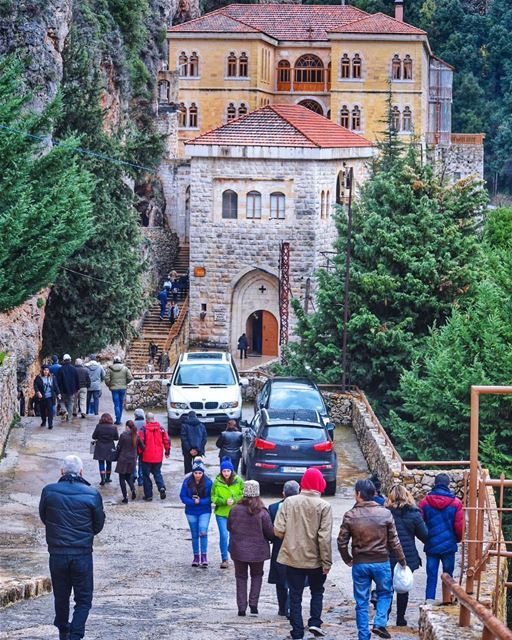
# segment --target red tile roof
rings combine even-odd
[[[368,15],[348,24],[341,25],[329,31],[336,33],[359,33],[392,34],[417,35],[426,35],[426,32],[409,24],[395,19],[383,13],[377,13],[372,15]]]
[[[187,145],[258,146],[329,148],[371,147],[372,143],[363,137],[348,130],[300,105],[275,104],[263,107],[204,134],[188,142]]]
[[[245,5],[231,4],[204,16],[170,28],[169,31],[178,33],[187,32],[209,32],[220,33],[225,31],[258,32],[266,34],[278,40],[290,40],[294,41],[311,40],[328,40],[327,32],[369,15],[350,5],[317,5],[249,4]],[[240,26],[235,27],[230,18],[240,22]]]

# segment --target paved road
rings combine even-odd
[[[86,639],[95,640],[146,640],[157,638],[164,640],[210,640],[217,638],[240,640],[286,639],[290,630],[287,622],[278,617],[273,585],[264,584],[261,597],[259,618],[237,618],[233,569],[221,570],[219,566],[218,536],[214,518],[210,524],[210,566],[207,570],[190,568],[191,550],[189,531],[178,494],[182,478],[182,460],[177,442],[174,438],[171,459],[164,462],[163,471],[168,489],[168,499],[145,503],[139,499],[127,505],[121,504],[116,474],[112,484],[101,489],[107,516],[105,528],[96,539],[94,556],[95,566],[95,589],[93,607],[88,622]],[[0,578],[10,575],[44,575],[48,573],[44,530],[36,514],[40,491],[45,484],[58,478],[61,457],[75,452],[83,458],[86,478],[94,484],[99,481],[97,468],[89,453],[90,436],[95,424],[90,418],[58,425],[51,431],[39,427],[39,418],[26,418],[10,437],[6,456],[0,464]],[[335,564],[326,584],[324,625],[328,639],[351,640],[356,638],[350,571],[341,561],[336,550],[334,554]],[[51,595],[14,605],[0,614],[0,639],[24,640],[57,638],[56,630],[51,624],[53,617],[53,599]],[[338,494],[329,500],[333,506],[336,536],[344,512],[353,505],[352,488],[354,480],[367,474],[366,465],[350,428],[338,428],[336,444],[340,462]],[[424,588],[424,577],[420,571],[408,615],[409,620],[415,623]],[[213,437],[208,442],[207,471],[212,478],[217,471],[218,461]],[[416,636],[414,629],[390,629],[394,639],[403,640]],[[109,394],[104,393],[102,409],[110,410]],[[277,499],[277,493],[264,495],[264,500],[269,503]]]

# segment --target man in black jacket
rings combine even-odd
[[[66,422],[68,422],[73,412],[73,403],[75,394],[79,391],[79,380],[77,371],[71,362],[71,357],[68,353],[63,356],[63,364],[58,371],[56,375],[58,384],[66,410]]]
[[[80,412],[81,418],[85,418],[87,410],[87,392],[91,384],[91,380],[88,368],[83,365],[83,361],[80,357],[75,360],[75,367],[78,377],[79,390],[74,394],[73,412],[73,416],[77,416]]]
[[[48,485],[43,489],[39,506],[40,517],[46,528],[46,537],[50,558],[49,563],[55,602],[55,614],[54,624],[59,630],[59,640],[81,640],[85,633],[85,624],[92,604],[93,586],[93,567],[92,552],[94,536],[103,529],[105,517],[101,495],[82,477],[83,467],[81,459],[73,455],[64,458],[59,481]],[[75,603],[72,621],[69,622],[70,597],[72,589]]]
[[[185,422],[182,423],[181,430],[181,438],[182,450],[184,458],[184,474],[192,472],[192,460],[197,456],[203,456],[205,452],[207,437],[206,429],[203,423],[199,421],[194,411],[190,411]]]

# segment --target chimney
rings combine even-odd
[[[404,13],[403,0],[395,0],[395,19],[398,21],[403,22],[404,20]]]

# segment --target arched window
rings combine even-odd
[[[285,60],[280,60],[278,64],[277,71],[277,84],[278,82],[277,91],[289,91],[291,82],[290,65],[289,61]]]
[[[178,59],[178,72],[180,77],[186,77],[187,75],[188,57],[185,53],[186,52],[182,51]]]
[[[326,193],[325,213],[325,217],[327,218],[330,216],[331,210],[330,212],[331,206],[331,199],[330,192],[329,189]]]
[[[400,112],[398,106],[395,105],[392,109],[391,112],[391,128],[396,132],[400,130]]]
[[[355,79],[361,79],[362,75],[362,62],[360,57],[359,54],[355,54],[352,61],[352,77]]]
[[[275,192],[270,194],[270,219],[285,219],[285,195],[279,192]]]
[[[410,107],[406,106],[403,111],[402,118],[402,130],[405,132],[411,132],[413,131],[412,124],[412,113]]]
[[[242,52],[239,58],[239,77],[248,77],[248,57],[246,53]]]
[[[227,77],[237,77],[237,59],[234,53],[235,52],[230,52],[230,53],[227,59]]]
[[[354,106],[352,110],[352,121],[351,125],[352,130],[357,131],[361,130],[361,114],[360,109],[358,106]]]
[[[196,103],[191,103],[188,113],[189,115],[189,122],[188,126],[191,128],[197,128],[198,126],[198,109]]]
[[[299,105],[304,107],[320,115],[323,115],[323,109],[321,105],[317,102],[313,100],[304,100],[300,102],[299,101]]]
[[[327,66],[326,73],[326,78],[327,90],[330,90],[331,88],[331,62],[329,62]]]
[[[323,191],[321,192],[320,203],[320,217],[323,218],[325,217],[325,192]]]
[[[261,194],[257,191],[251,191],[247,194],[246,207],[246,217],[249,219],[261,219]]]
[[[345,190],[345,172],[339,170],[336,183],[336,204],[342,205],[344,200]]]
[[[191,55],[189,59],[189,73],[188,75],[192,77],[197,77],[199,74],[199,59],[197,54],[194,50]]]
[[[238,116],[240,116],[244,115],[248,113],[248,109],[246,104],[245,103],[241,103],[238,109]]]
[[[401,62],[400,58],[398,54],[395,54],[392,59],[392,79],[395,80],[401,80],[402,77],[401,72]]]
[[[340,125],[348,129],[350,126],[350,115],[348,107],[344,104],[340,112]]]
[[[322,60],[314,55],[310,54],[307,54],[300,57],[295,64],[294,75],[295,83],[307,86],[303,88],[309,88],[313,90],[323,90],[324,74],[324,70]]]
[[[327,119],[331,119],[331,112],[330,108],[327,112],[326,117]]]
[[[341,79],[349,79],[350,77],[350,60],[348,54],[345,53],[342,57],[341,60]]]
[[[185,217],[188,218],[190,214],[190,203],[191,189],[190,185],[188,185],[185,191]]]
[[[186,127],[187,117],[187,109],[184,103],[182,102],[181,102],[178,109],[178,126],[184,128],[182,127]]]
[[[412,80],[412,60],[410,56],[411,55],[406,55],[403,62],[403,79],[406,80]]]
[[[223,191],[222,198],[222,218],[227,219],[237,219],[238,209],[238,198],[237,193],[232,190],[228,190]]]
[[[234,103],[229,103],[228,107],[227,108],[227,122],[236,118],[236,109]]]

